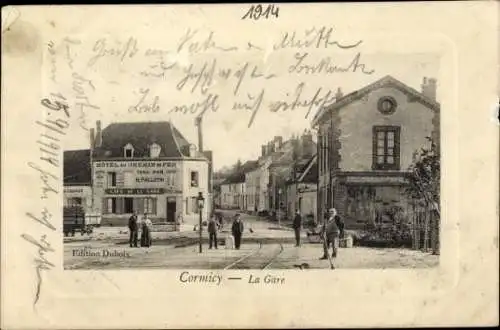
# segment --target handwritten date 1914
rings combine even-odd
[[[261,4],[257,5],[252,5],[245,15],[241,18],[242,20],[247,19],[251,19],[258,20],[262,18],[268,19],[273,16],[277,18],[279,17],[279,7],[274,5],[268,5],[266,9],[264,10]]]

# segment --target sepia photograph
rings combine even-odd
[[[342,3],[255,3],[229,4],[14,6],[2,7],[2,329],[135,328],[324,328],[498,325],[498,38],[498,5],[489,1],[468,2]]]

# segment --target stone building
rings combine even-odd
[[[440,137],[440,106],[436,99],[436,79],[424,78],[420,92],[389,76],[387,76],[361,89],[346,95],[339,89],[334,103],[318,111],[313,120],[312,125],[318,131],[318,162],[319,170],[318,211],[321,215],[330,207],[335,207],[346,220],[346,226],[351,227],[361,226],[369,221],[376,222],[380,220],[381,209],[395,206],[405,208],[409,205],[404,193],[407,183],[405,175],[414,158],[415,152],[430,145],[429,138],[439,147]]]
[[[198,220],[198,209],[197,196],[200,191],[206,199],[202,217],[206,219],[211,209],[209,174],[211,152],[201,153],[194,144],[189,143],[179,131],[169,122],[152,122],[114,123],[101,130],[101,124],[98,120],[95,132],[91,132],[91,145],[95,146],[92,156],[92,166],[94,201],[102,214],[102,224],[110,223],[124,225],[134,210],[140,214],[148,213],[153,222],[166,222],[173,223],[177,220],[187,224],[195,224]]]

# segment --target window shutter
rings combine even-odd
[[[143,198],[137,198],[137,211],[139,214],[143,214],[144,212],[144,203],[145,199]]]
[[[396,168],[399,170],[400,168],[400,135],[401,129],[400,127],[396,127],[394,134],[394,142],[395,160],[394,158]]]
[[[124,212],[124,199],[123,197],[119,197],[117,198],[116,199],[116,214],[123,214]]]
[[[108,211],[108,198],[102,198],[102,209],[101,207],[102,214],[106,214],[110,213]]]
[[[186,197],[186,214],[190,214],[190,205],[189,201],[190,201],[189,197]]]
[[[152,201],[152,214],[156,215],[157,213],[157,198],[153,198]]]

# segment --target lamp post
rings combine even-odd
[[[280,187],[278,190],[278,227],[281,227],[281,198],[282,190]]]
[[[202,192],[199,192],[197,199],[199,212],[199,252],[202,253],[202,213],[204,206],[204,198]]]

